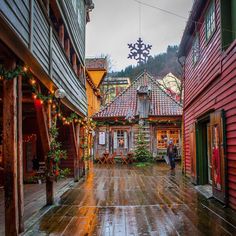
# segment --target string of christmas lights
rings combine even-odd
[[[61,104],[59,99],[55,97],[55,90],[49,91],[48,90],[48,94],[44,94],[40,92],[39,91],[39,83],[34,77],[29,67],[27,66],[23,66],[17,65],[15,69],[10,70],[6,70],[3,65],[0,64],[0,80],[10,80],[16,77],[21,76],[28,81],[32,88],[32,96],[34,100],[38,100],[42,106],[45,103],[51,104],[53,117],[62,121],[63,125],[69,125],[73,123],[78,123],[82,126],[89,130],[94,129],[96,125],[92,119],[93,118],[84,117],[86,118],[81,118],[74,112],[72,112],[69,116],[65,114],[63,114],[63,112],[61,108]]]

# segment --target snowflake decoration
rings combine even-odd
[[[140,37],[135,44],[128,44],[128,48],[130,49],[130,54],[128,55],[128,59],[133,59],[137,60],[138,64],[145,63],[146,63],[148,56],[149,58],[150,51],[152,47],[152,45],[147,44],[149,45],[144,44],[142,39]]]

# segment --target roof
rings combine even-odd
[[[152,76],[151,76],[146,72],[144,72],[132,83],[130,87],[129,87],[116,97],[112,102],[108,104],[92,117],[97,118],[121,117],[126,117],[128,112],[132,113],[134,116],[138,115],[136,110],[137,104],[137,88],[148,86],[151,91],[151,109],[150,116],[182,116],[182,105],[175,100],[165,92],[164,92]]]
[[[183,56],[186,56],[187,51],[189,48],[194,37],[193,36],[195,35],[193,35],[195,31],[196,23],[199,19],[202,13],[204,8],[208,1],[204,0],[195,0],[192,7],[187,23],[187,24],[184,31],[179,48],[178,55],[179,58]]]
[[[87,71],[88,70],[107,70],[108,66],[107,59],[105,58],[88,58],[90,59],[86,59],[85,63]]]
[[[106,77],[103,82],[104,85],[108,84],[110,85],[114,85],[125,84],[130,85],[130,78],[128,77]]]

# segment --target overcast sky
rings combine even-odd
[[[154,8],[150,8],[150,7],[138,4],[135,0],[93,0],[95,7],[90,16],[91,20],[87,25],[86,42],[86,57],[99,57],[101,54],[110,56],[112,60],[112,69],[116,71],[120,70],[131,64],[135,64],[136,62],[127,58],[129,51],[126,43],[135,43],[140,34],[140,27],[141,29],[141,37],[144,41],[146,43],[153,45],[151,52],[151,55],[155,55],[166,51],[167,46],[179,44],[183,33],[187,20],[179,18],[173,15],[168,14]],[[170,11],[187,18],[194,0],[139,0],[145,3],[151,5]],[[141,19],[141,28],[140,26],[139,19]],[[139,17],[141,11],[141,18]]]

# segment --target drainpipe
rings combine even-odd
[[[182,137],[181,135],[182,141],[182,151],[181,166],[182,172],[185,176],[186,172],[186,168],[185,157],[185,134],[184,117],[184,110],[183,108],[182,121],[181,125],[181,129]],[[178,58],[178,62],[180,65],[182,69],[182,70],[181,87],[185,94],[184,86],[185,80],[185,75],[184,71],[185,67],[185,62],[186,58],[184,57],[182,57],[182,63],[179,57]],[[183,101],[182,103],[184,108],[184,95],[183,97]]]

